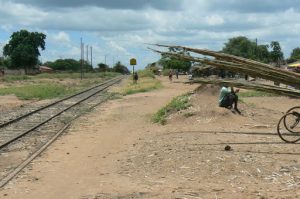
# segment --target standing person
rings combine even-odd
[[[179,73],[177,69],[176,72],[176,79],[178,79]]]
[[[172,81],[172,74],[173,76],[171,69],[169,72],[169,79],[171,83]]]
[[[133,77],[134,81],[135,85],[136,84],[138,80],[138,76],[137,72],[135,72]]]
[[[223,86],[220,91],[219,101],[219,105],[220,107],[224,107],[230,109],[234,108],[234,109],[237,113],[241,114],[241,113],[238,108],[238,97],[237,93],[239,92],[239,89],[234,90],[233,87],[229,88],[227,87],[229,86]],[[234,106],[234,107],[231,106],[235,105]]]

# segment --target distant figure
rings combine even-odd
[[[135,84],[136,84],[138,80],[138,76],[137,72],[135,72],[133,78]]]
[[[172,82],[172,77],[173,75],[171,69],[169,72],[169,81]]]
[[[176,72],[176,79],[178,79],[179,73],[177,69]]]
[[[223,86],[221,89],[219,99],[219,105],[220,107],[224,107],[230,109],[232,109],[233,108],[232,106],[234,105],[234,110],[232,111],[235,111],[240,114],[242,114],[241,113],[238,108],[238,96],[239,95],[235,94],[239,92],[239,89],[237,89],[234,91],[233,87],[229,88],[227,87],[229,86]]]

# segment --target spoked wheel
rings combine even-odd
[[[280,119],[277,126],[277,131],[280,138],[284,141],[288,143],[294,143],[300,140],[300,115],[298,112],[292,111],[293,112],[289,112],[280,118]]]
[[[296,106],[291,108],[285,113],[288,113],[294,111],[300,113],[300,106]]]

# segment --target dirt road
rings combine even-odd
[[[240,109],[243,115],[237,115],[227,110],[217,107],[218,88],[209,86],[199,88],[191,98],[193,106],[187,110],[171,115],[167,121],[167,125],[162,126],[150,122],[151,116],[174,97],[186,92],[194,90],[198,85],[187,85],[179,83],[170,83],[163,78],[164,89],[127,96],[121,99],[111,101],[98,107],[90,113],[76,120],[69,130],[46,151],[26,168],[23,172],[0,191],[0,198],[28,198],[32,199],[49,198],[78,198],[82,199],[107,198],[235,198],[295,198],[300,197],[300,153],[298,144],[284,144],[275,133],[275,126],[278,119],[286,109],[294,105],[298,105],[298,100],[279,97],[251,99],[245,104],[241,104]],[[226,145],[231,147],[230,151],[223,150]]]

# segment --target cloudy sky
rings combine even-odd
[[[80,59],[80,37],[84,43],[93,47],[93,61],[95,65],[100,62],[112,65],[113,62],[120,61],[125,65],[129,65],[129,59],[133,57],[137,59],[139,70],[151,62],[158,60],[159,56],[148,50],[146,43],[157,43],[182,45],[199,48],[206,48],[214,50],[220,50],[229,38],[242,35],[254,40],[257,38],[259,44],[268,44],[272,41],[279,41],[283,49],[285,57],[289,57],[293,48],[300,47],[300,2],[295,0],[175,0],[0,0],[0,48],[7,43],[11,34],[22,29],[41,32],[47,34],[46,50],[42,52],[41,61],[51,61],[61,58],[69,58]]]

